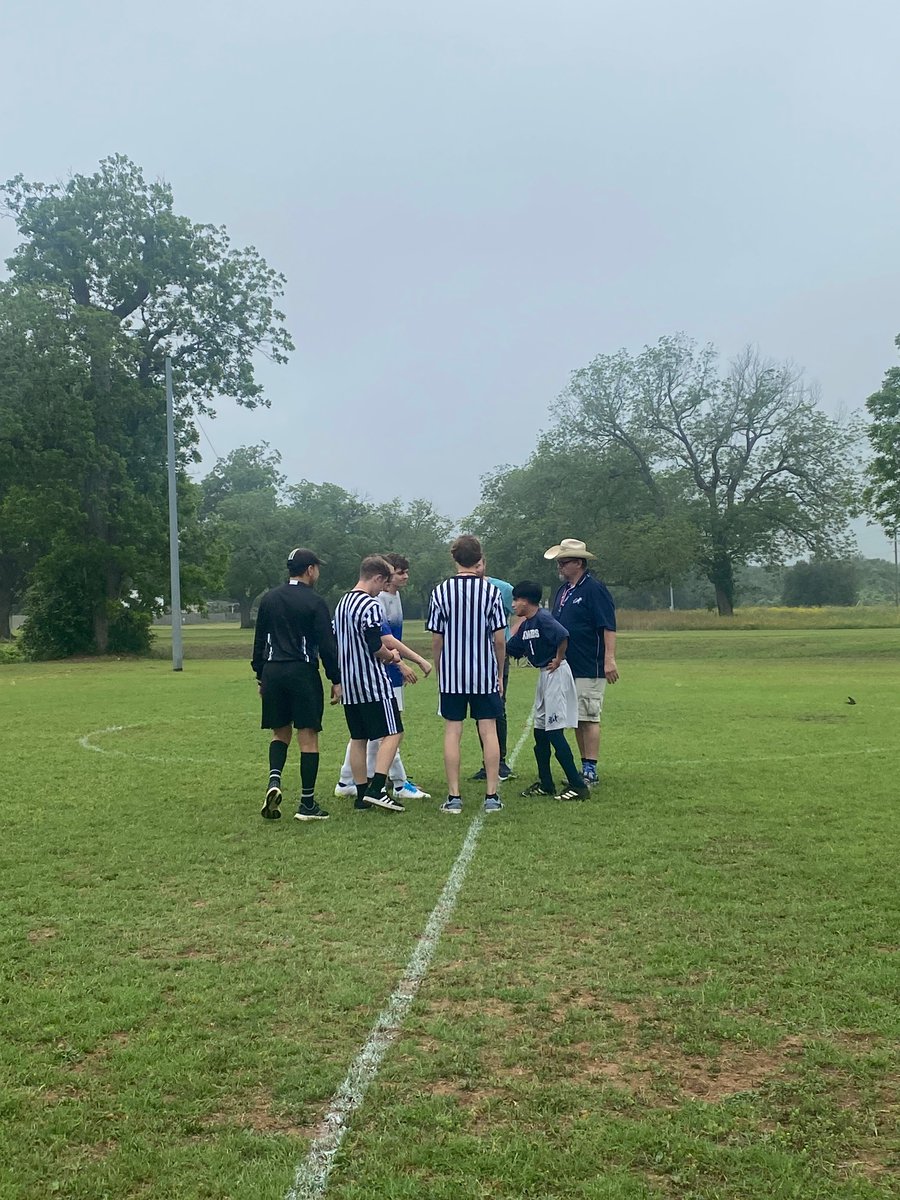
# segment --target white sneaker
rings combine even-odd
[[[412,781],[407,779],[403,784],[393,787],[393,795],[395,799],[403,801],[410,800],[423,800],[432,798],[429,794],[418,788],[416,784]]]
[[[337,797],[356,797],[357,793],[356,785],[352,783],[347,785],[338,782],[334,790],[334,795]]]

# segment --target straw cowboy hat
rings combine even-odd
[[[576,539],[568,538],[562,540],[560,544],[552,546],[544,552],[544,558],[548,560],[557,560],[561,558],[585,559],[592,559],[597,557],[587,549],[584,542]]]

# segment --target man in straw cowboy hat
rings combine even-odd
[[[607,587],[588,570],[588,561],[595,558],[583,541],[567,538],[545,551],[544,558],[555,562],[561,582],[552,606],[552,616],[568,630],[569,636],[566,658],[575,680],[578,703],[578,721],[576,737],[582,760],[582,772],[587,785],[597,784],[597,765],[600,741],[600,724],[606,683],[615,683],[619,677],[615,659],[616,635],[615,603]]]

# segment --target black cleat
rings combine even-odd
[[[296,820],[303,821],[324,820],[329,818],[330,814],[326,811],[320,808],[314,800],[310,803],[305,803],[301,802],[294,816]]]
[[[261,811],[262,818],[269,820],[276,820],[281,818],[280,806],[282,799],[282,791],[280,787],[276,785],[271,785],[266,792],[265,803]]]
[[[526,798],[542,796],[545,797],[553,796],[554,792],[545,788],[538,780],[527,788],[520,792],[520,796]]]

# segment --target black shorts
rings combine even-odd
[[[266,662],[263,667],[261,682],[262,712],[261,727],[265,729],[276,729],[291,725],[296,728],[321,731],[324,708],[324,695],[322,682],[317,665],[298,662]]]
[[[503,700],[498,691],[484,694],[460,693],[440,693],[439,711],[442,717],[451,721],[465,721],[468,710],[475,720],[500,718],[503,714]]]
[[[370,702],[344,704],[343,709],[351,740],[376,740],[392,734],[404,732],[398,704],[393,696],[389,699]]]

